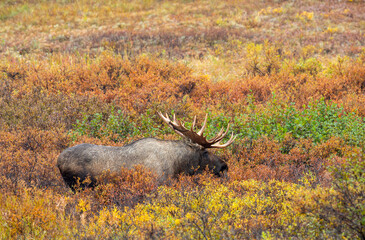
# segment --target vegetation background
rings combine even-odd
[[[93,1],[79,0],[0,0],[0,239],[355,239],[365,239],[365,124],[365,5],[363,1],[229,0],[173,0]],[[156,115],[156,111],[174,113],[189,123],[195,114],[200,119],[209,113],[207,133],[214,135],[220,127],[230,123],[238,139],[230,147],[216,153],[228,160],[229,179],[216,179],[208,173],[191,177],[185,175],[159,186],[154,175],[141,167],[131,170],[124,169],[120,177],[108,178],[94,190],[81,191],[74,194],[66,187],[56,166],[57,155],[67,147],[84,142],[121,146],[139,138],[151,136],[166,139],[178,139]]]

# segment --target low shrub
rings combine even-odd
[[[263,136],[270,137],[282,142],[289,133],[295,139],[310,139],[315,143],[319,143],[327,140],[333,137],[339,137],[345,140],[346,143],[350,145],[364,147],[365,131],[364,119],[354,113],[345,111],[344,108],[332,102],[327,102],[322,99],[318,101],[313,101],[299,109],[293,103],[279,102],[274,96],[263,108],[259,109],[255,108],[247,111],[247,113],[236,116],[234,129],[238,134],[240,138],[246,137],[250,139],[256,139]]]

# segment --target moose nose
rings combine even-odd
[[[226,178],[228,177],[227,171],[228,173],[228,168],[227,164],[224,163],[220,168],[219,174],[217,174],[221,177]]]
[[[228,167],[226,163],[222,162],[220,162],[218,166],[215,167],[213,173],[214,171],[214,174],[218,177],[224,177],[226,176],[228,171]]]
[[[227,164],[223,164],[220,169],[219,171],[221,172],[228,171],[228,167]]]

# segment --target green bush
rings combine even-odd
[[[76,122],[73,126],[73,130],[71,132],[71,137],[74,141],[78,135],[85,135],[96,138],[100,138],[107,137],[111,140],[116,142],[124,138],[125,138],[129,135],[133,135],[135,131],[135,125],[131,118],[124,113],[120,109],[116,113],[113,107],[108,117],[104,114],[100,113],[96,113],[92,115],[83,114],[82,120],[76,120]]]
[[[241,138],[257,139],[264,136],[269,137],[282,142],[289,133],[294,139],[312,139],[313,143],[318,143],[326,141],[332,137],[339,137],[345,140],[346,144],[354,146],[364,147],[365,131],[364,119],[358,116],[354,113],[347,113],[343,108],[334,103],[327,102],[323,99],[317,101],[313,101],[299,109],[292,103],[278,102],[274,95],[273,99],[266,104],[263,108],[259,110],[252,104],[248,105],[244,114],[237,115],[232,122],[231,117],[225,114],[214,115],[208,111],[209,115],[205,132],[208,138],[214,136],[221,127],[225,128],[230,121],[232,125],[231,130]],[[84,114],[82,120],[77,120],[71,133],[73,140],[78,135],[87,135],[91,137],[100,138],[106,137],[116,142],[127,137],[142,136],[154,136],[164,134],[171,132],[166,125],[161,131],[161,122],[151,110],[133,119],[120,110],[115,111],[113,107],[109,115],[100,113],[96,113],[92,115]],[[189,128],[192,122],[191,118],[187,119],[181,118],[182,122],[186,121],[186,127]],[[201,126],[203,119],[198,119],[197,125]]]
[[[156,121],[156,117],[151,110],[147,110],[145,114],[142,114],[137,117],[130,116],[120,110],[115,111],[114,107],[112,107],[110,113],[94,113],[93,115],[83,114],[82,120],[77,120],[70,133],[72,140],[76,140],[77,136],[82,135],[101,139],[102,138],[107,138],[115,142],[121,141],[126,138],[140,136],[151,137],[169,132],[169,128],[167,126],[161,130],[161,123]]]
[[[256,139],[262,136],[266,136],[271,137],[279,141],[283,141],[286,135],[289,134],[296,139],[306,138],[307,139],[312,139],[314,143],[319,143],[327,140],[332,137],[339,137],[344,139],[347,144],[364,147],[365,131],[364,119],[358,116],[354,113],[348,113],[344,111],[343,107],[336,105],[335,103],[327,102],[323,99],[316,101],[312,101],[301,109],[296,108],[294,104],[279,103],[274,96],[261,111],[254,109],[248,109],[245,114],[235,117],[235,126],[234,130],[239,134],[239,137],[244,138]]]

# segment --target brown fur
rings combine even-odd
[[[160,181],[164,181],[169,177],[175,177],[182,173],[191,175],[202,171],[207,168],[217,175],[228,169],[227,164],[217,156],[209,152],[204,148],[199,145],[184,141],[161,140],[153,138],[144,138],[122,147],[103,146],[90,144],[82,144],[68,148],[61,153],[58,158],[57,165],[66,183],[72,188],[78,178],[82,181],[89,176],[94,184],[96,178],[104,172],[109,171],[113,173],[118,173],[122,167],[130,169],[137,165],[141,165],[157,174]]]

